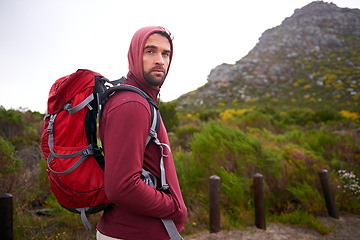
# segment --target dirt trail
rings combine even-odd
[[[286,240],[290,239],[303,240],[301,239],[308,240],[322,239],[331,240],[360,240],[360,217],[355,215],[342,215],[339,220],[328,217],[321,217],[317,218],[326,226],[329,227],[333,226],[334,228],[332,232],[326,235],[322,235],[316,231],[308,228],[290,225],[274,223],[268,224],[266,231],[258,229],[254,226],[245,228],[241,230],[221,231],[215,234],[214,233],[204,232],[199,234],[183,237],[187,240],[239,240],[237,239],[246,240]]]

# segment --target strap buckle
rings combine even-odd
[[[157,136],[157,133],[155,129],[151,128],[149,132],[149,136],[152,138],[155,138],[156,140]]]
[[[86,156],[93,155],[94,152],[93,149],[92,145],[88,145],[90,146],[86,148],[82,151],[83,156],[88,157]]]
[[[158,190],[163,191],[167,191],[169,189],[169,185],[166,183],[164,184],[162,184],[161,188]]]
[[[53,115],[50,115],[50,118],[49,123],[47,129],[47,133],[50,134],[48,135],[53,134],[53,127],[55,119],[57,115],[57,114]]]

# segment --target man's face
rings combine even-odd
[[[168,68],[170,60],[171,48],[169,41],[167,38],[157,33],[153,33],[155,34],[150,35],[145,44],[143,51],[143,74],[145,79],[152,87],[156,88],[160,86],[163,82],[165,78]]]

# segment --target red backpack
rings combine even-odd
[[[101,150],[98,146],[97,139],[97,118],[101,108],[102,96],[107,89],[107,97],[114,91],[124,90],[137,92],[141,90],[131,86],[121,85],[115,87],[111,87],[111,91],[106,87],[106,83],[116,84],[121,82],[121,80],[111,82],[98,73],[88,70],[80,69],[74,73],[58,79],[52,86],[49,93],[47,109],[41,142],[41,147],[44,155],[47,160],[47,172],[49,179],[51,189],[58,201],[60,205],[72,212],[81,213],[84,224],[87,228],[91,228],[90,224],[87,222],[85,214],[90,214],[104,210],[109,203],[104,190],[104,157]],[[150,103],[150,98],[143,95],[149,102],[151,108],[157,111],[155,103]],[[157,127],[154,131],[158,131],[159,123]],[[138,94],[144,94],[143,91]]]
[[[149,103],[151,114],[151,123],[147,140],[146,146],[152,141],[161,148],[162,156],[160,160],[161,180],[161,190],[168,190],[163,161],[163,146],[170,147],[160,142],[157,135],[160,125],[160,114],[155,101],[138,88],[128,85],[117,85],[123,82],[125,78],[111,82],[98,73],[89,70],[79,69],[74,73],[56,80],[52,86],[49,93],[47,109],[41,142],[41,146],[44,156],[47,161],[47,172],[51,189],[60,205],[71,212],[80,213],[84,226],[91,231],[91,225],[85,215],[103,211],[110,203],[106,196],[104,189],[104,168],[105,160],[97,141],[97,123],[102,109],[111,95],[116,91],[133,91],[145,98]],[[173,221],[169,219],[161,219],[170,237],[175,240],[181,238]],[[156,187],[156,177],[150,172],[143,169],[141,179],[150,186]]]

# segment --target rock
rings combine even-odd
[[[296,9],[291,17],[285,18],[281,25],[267,30],[262,34],[254,48],[243,58],[233,64],[224,63],[211,70],[208,79],[208,83],[191,94],[186,94],[179,98],[179,105],[199,102],[206,105],[209,101],[213,101],[210,105],[214,105],[214,101],[218,98],[214,96],[210,99],[205,99],[200,96],[206,96],[210,94],[219,95],[238,96],[238,101],[244,97],[233,91],[235,85],[244,90],[243,95],[252,98],[264,96],[269,92],[274,92],[277,98],[289,98],[290,89],[293,94],[303,89],[293,89],[294,84],[300,80],[309,85],[313,84],[321,88],[330,87],[323,82],[327,79],[327,69],[339,68],[335,63],[340,59],[347,59],[340,63],[350,72],[356,72],[360,67],[360,61],[353,55],[353,60],[348,58],[354,53],[354,49],[359,52],[360,46],[360,9],[339,8],[335,4],[315,1],[300,9]],[[340,91],[340,98],[351,98],[349,91]],[[353,92],[360,92],[359,77],[355,77],[356,87]],[[334,73],[336,78],[344,78],[349,76],[341,76],[342,72]],[[308,88],[308,91],[315,91],[315,88]],[[194,100],[201,97],[202,101]],[[351,87],[349,84],[344,89]],[[187,101],[182,101],[185,97]]]

